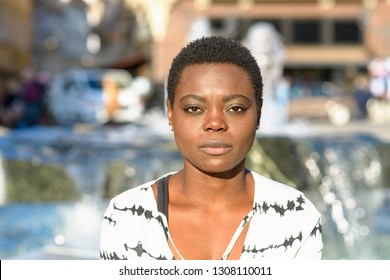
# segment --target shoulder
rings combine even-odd
[[[151,181],[123,192],[111,199],[104,213],[102,227],[102,234],[107,232],[118,231],[127,232],[127,228],[136,224],[138,226],[153,217],[153,213],[157,211],[157,207],[154,198],[153,192],[151,186],[153,185],[153,181]]]
[[[306,197],[304,193],[294,188],[268,178],[254,172],[252,172],[253,177],[255,182],[255,201],[258,205],[264,209],[273,208],[279,215],[283,215],[289,213],[298,213],[312,216],[318,218],[320,215],[313,203]]]
[[[152,187],[155,182],[154,180],[153,180],[127,190],[117,195],[111,199],[110,204],[112,205],[116,205],[125,206],[137,204],[147,204],[150,202],[148,201],[152,199],[151,195],[152,193]]]
[[[169,250],[166,249],[164,243],[165,238],[164,229],[166,221],[158,211],[157,204],[153,191],[152,186],[158,179],[143,184],[123,192],[112,198],[104,214],[101,226],[100,245],[101,258],[106,259],[123,259],[146,258],[170,258],[165,256],[169,256]]]
[[[110,204],[108,208],[114,209],[115,210],[127,208],[135,206],[141,206],[145,209],[152,210],[157,210],[157,206],[152,187],[156,182],[162,178],[170,175],[175,172],[171,172],[163,175],[160,177],[127,190],[117,195],[111,199]]]
[[[255,184],[256,191],[260,191],[263,195],[277,196],[275,197],[282,196],[294,196],[298,194],[302,194],[302,192],[294,188],[274,180],[259,174],[255,172],[251,171]]]
[[[254,208],[257,221],[265,221],[271,230],[273,237],[287,238],[289,236],[300,236],[300,240],[305,240],[310,237],[316,239],[320,245],[321,239],[317,232],[321,232],[321,214],[317,209],[313,202],[308,199],[304,193],[296,189],[258,174],[252,173],[255,183],[255,201]]]

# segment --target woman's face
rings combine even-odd
[[[173,127],[176,143],[184,159],[185,166],[192,166],[201,171],[214,174],[226,173],[245,166],[245,158],[252,146],[255,137],[260,111],[256,104],[255,93],[248,74],[238,66],[231,64],[200,64],[189,66],[183,70],[181,79],[176,88],[173,109],[167,101],[169,120]]]

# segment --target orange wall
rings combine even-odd
[[[24,68],[30,63],[31,53],[32,27],[31,23],[32,7],[32,1],[20,0],[2,0],[0,3],[0,61],[0,71],[5,72],[16,72]]]

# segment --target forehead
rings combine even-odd
[[[247,72],[240,67],[234,64],[220,63],[212,63],[210,64],[197,64],[186,67],[183,71],[179,82],[177,85],[175,92],[176,92],[175,96],[180,95],[192,94],[209,95],[244,94],[251,98],[255,98],[255,93],[253,85]]]
[[[188,82],[192,81],[200,76],[203,80],[205,78],[214,79],[223,78],[227,80],[236,80],[243,77],[245,82],[250,82],[250,76],[246,70],[242,68],[235,64],[229,63],[201,63],[199,64],[194,64],[184,67],[181,73],[180,78],[178,83]]]

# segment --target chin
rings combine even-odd
[[[245,164],[244,166],[241,162],[240,164],[231,166],[225,166],[227,165],[222,166],[218,165],[219,166],[201,166],[197,167],[197,169],[206,174],[213,177],[221,177],[228,178],[234,176],[245,169]]]

